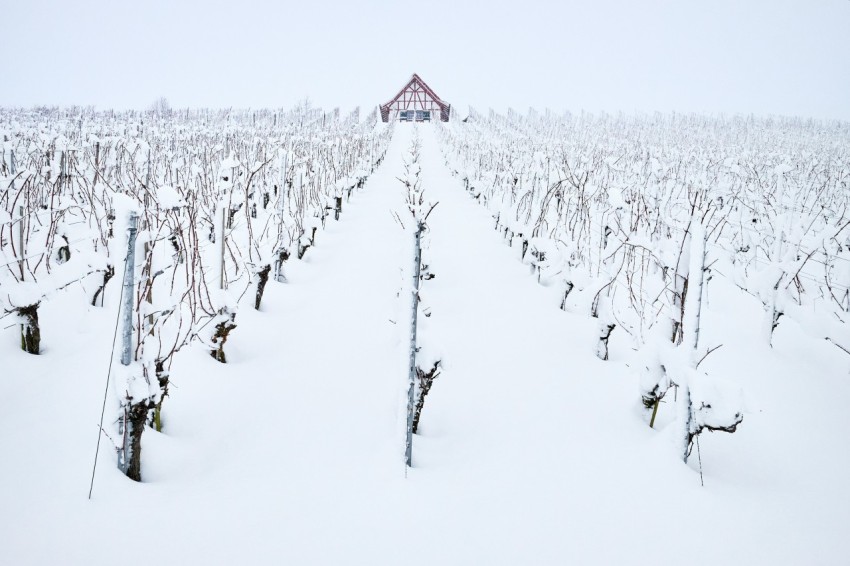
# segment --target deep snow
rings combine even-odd
[[[631,350],[612,335],[610,362],[594,356],[595,322],[587,316],[559,311],[556,291],[540,285],[493,229],[488,213],[469,198],[444,165],[432,126],[420,126],[424,189],[438,205],[430,218],[425,259],[437,277],[423,286],[423,298],[433,314],[421,326],[422,343],[442,353],[445,367],[428,398],[414,446],[414,466],[405,479],[399,425],[407,374],[399,370],[399,353],[405,349],[397,296],[410,252],[409,240],[391,214],[404,208],[400,168],[415,126],[399,124],[384,164],[345,206],[340,222],[330,222],[304,260],[288,266],[286,284],[269,283],[261,313],[243,307],[228,347],[229,365],[218,364],[199,347],[180,353],[172,370],[173,389],[164,406],[164,432],[145,432],[142,485],[121,476],[107,440],[101,450],[93,500],[86,499],[116,311],[89,307],[73,287],[42,306],[44,355],[33,357],[16,350],[16,328],[0,332],[0,453],[0,562],[8,564],[263,564],[842,564],[850,553],[850,488],[847,483],[850,382],[847,357],[831,344],[811,338],[790,319],[779,326],[771,350],[761,341],[762,306],[720,278],[713,280],[703,316],[703,340],[723,344],[701,367],[740,384],[748,411],[736,434],[704,434],[700,443],[705,487],[700,486],[697,457],[683,465],[671,435],[672,399],[662,406],[655,431],[644,420]]]

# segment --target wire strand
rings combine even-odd
[[[109,386],[111,379],[111,373],[115,357],[115,346],[117,342],[117,336],[121,318],[121,305],[123,301],[124,286],[122,283],[119,298],[119,306],[117,314],[112,346],[110,352],[110,358],[102,406],[102,410],[98,430],[98,437],[96,446],[96,450],[94,458],[92,474],[88,499],[91,500],[99,452],[99,448],[103,431],[103,422],[105,415],[105,408],[107,400]],[[125,257],[125,262],[127,261],[127,257]]]

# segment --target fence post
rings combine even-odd
[[[122,326],[122,345],[121,364],[125,366],[130,365],[131,359],[133,329],[132,324],[133,312],[135,261],[135,248],[137,232],[137,213],[134,211],[130,213],[128,231],[128,245],[123,286],[121,310]],[[119,433],[122,437],[122,446],[119,452],[118,467],[126,475],[129,463],[127,457],[129,449],[129,437],[127,433],[127,423],[128,415],[126,405],[119,419]]]
[[[220,262],[221,266],[220,281],[220,289],[226,289],[226,271],[225,266],[226,244],[227,216],[226,207],[222,204],[221,234],[221,239]]]
[[[21,258],[19,264],[20,273],[22,282],[24,280],[25,272],[24,264],[26,256],[25,245],[25,220],[24,213],[25,211],[24,206],[19,206],[19,253]]]
[[[690,350],[690,368],[696,370],[698,363],[698,352],[702,299],[704,288],[705,252],[705,230],[698,220],[694,219],[691,227],[690,260],[688,270],[688,292],[685,307],[688,318],[687,322],[683,320],[685,338],[684,343]],[[680,385],[684,405],[683,456],[684,462],[688,461],[692,429],[694,429],[693,421],[694,417],[691,398],[689,376],[684,379]]]
[[[286,180],[288,165],[288,151],[284,148],[283,153],[280,157],[280,183],[278,193],[278,201],[277,205],[278,217],[278,246],[282,246],[284,229],[284,217],[287,194],[287,178]],[[284,250],[278,247],[275,265],[275,275],[274,277],[277,282],[284,282],[283,271],[283,261],[281,257]],[[275,116],[277,120],[277,114]]]
[[[127,257],[125,266],[123,304],[121,305],[122,311],[122,354],[121,363],[126,366],[130,364],[131,358],[131,347],[133,331],[132,323],[135,265],[135,247],[137,232],[137,223],[138,217],[136,212],[130,212],[128,231],[128,244]]]
[[[280,174],[280,187],[278,197],[279,207],[279,212],[282,220],[282,218],[285,208],[285,200],[287,195],[286,188],[286,174],[288,166],[288,154],[285,150],[280,162],[281,169]]]
[[[92,185],[93,189],[96,187],[98,178],[100,174],[100,143],[99,141],[95,143],[95,172],[93,181]]]
[[[416,355],[418,304],[421,261],[421,234],[424,228],[423,223],[417,221],[414,242],[414,273],[413,277],[410,343],[409,380],[408,397],[406,443],[405,460],[407,468],[412,466],[412,447],[413,421],[415,401]]]
[[[25,256],[24,245],[24,206],[19,206],[20,224],[19,230],[20,240],[20,248],[19,252],[21,257],[20,266],[21,275],[23,280],[24,269],[23,264]],[[10,150],[10,171],[12,178],[10,185],[13,195],[16,189],[15,184],[16,167],[15,154],[14,150]]]
[[[60,152],[60,169],[59,182],[60,194],[64,193],[64,189],[66,184],[66,151],[64,150]]]

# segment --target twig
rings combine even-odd
[[[440,202],[437,202],[433,204],[426,214],[422,221],[423,223],[426,222],[429,216],[434,209],[439,203]]]
[[[700,367],[699,366],[710,354],[718,349],[723,346],[723,344],[719,344],[719,345],[709,349],[700,359],[696,364],[696,368]]]
[[[698,453],[699,472],[700,474],[701,486],[704,487],[704,482],[702,466],[701,459],[701,455],[699,443],[699,435],[697,434],[695,439]]]
[[[845,353],[850,354],[850,350],[839,344],[830,338],[826,336],[826,340],[845,352]]]
[[[406,229],[405,228],[404,224],[396,211],[390,211],[392,217],[394,218],[397,223],[401,226],[404,231]]]

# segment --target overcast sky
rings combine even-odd
[[[175,107],[288,107],[307,97],[324,108],[376,105],[393,97],[415,71],[444,99],[465,112],[466,107],[525,110],[529,107],[574,111],[681,111],[774,114],[850,119],[850,0],[592,0],[390,1],[132,0],[0,0],[0,106],[92,104],[100,108],[145,108],[162,95]]]

